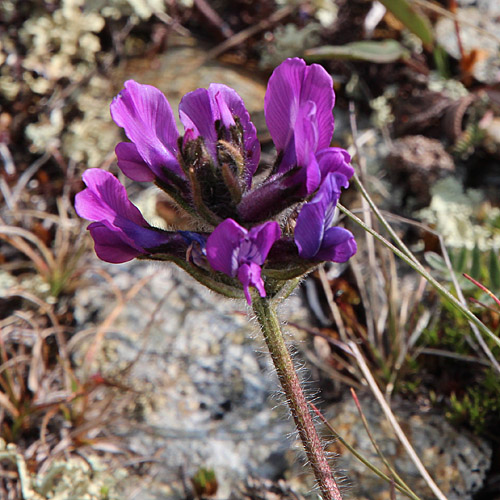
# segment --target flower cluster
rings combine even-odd
[[[285,61],[275,70],[269,81],[265,101],[266,122],[277,151],[277,159],[267,175],[255,176],[260,160],[260,147],[255,128],[241,98],[233,89],[221,84],[211,84],[208,89],[198,89],[185,95],[179,104],[179,115],[184,128],[184,136],[179,134],[171,107],[165,96],[156,88],[129,80],[111,104],[111,115],[116,124],[123,128],[131,142],[121,142],[116,148],[119,169],[130,179],[141,182],[153,182],[171,196],[180,207],[193,216],[193,231],[164,231],[149,225],[135,206],[128,200],[125,189],[113,174],[97,169],[90,169],[82,176],[87,188],[76,196],[75,210],[81,217],[94,221],[89,227],[98,257],[108,262],[121,263],[137,257],[172,261],[180,265],[204,284],[227,295],[240,296],[242,291],[251,304],[250,286],[263,297],[280,289],[284,280],[301,275],[322,261],[345,262],[356,252],[356,243],[351,233],[343,228],[332,226],[341,188],[346,188],[353,173],[348,152],[330,145],[334,129],[333,108],[335,99],[331,76],[320,65],[307,66],[302,59],[294,58]]]

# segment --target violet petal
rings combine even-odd
[[[263,264],[272,246],[281,236],[281,230],[278,223],[273,221],[270,221],[255,227],[251,228],[248,234],[248,238],[254,247],[252,254],[245,257],[259,265]]]
[[[144,253],[143,249],[139,249],[135,247],[128,237],[121,232],[109,228],[101,222],[95,222],[87,226],[94,241],[95,252],[100,259],[106,262],[115,263],[121,263],[129,261]]]
[[[234,277],[238,277],[243,285],[247,300],[250,304],[251,298],[248,290],[248,286],[254,286],[258,289],[261,296],[265,296],[264,284],[260,272],[260,267],[264,262],[272,246],[280,237],[281,231],[277,222],[270,221],[258,226],[254,227],[249,231],[242,227],[232,219],[226,219],[216,227],[207,240],[206,253],[208,261],[213,269]]]
[[[115,176],[109,172],[97,168],[93,168],[85,171],[82,177],[87,189],[77,194],[75,200],[75,208],[79,216],[86,219],[94,221],[104,221],[113,222],[117,216],[121,216],[135,224],[140,225],[147,225],[139,210],[128,200],[127,194],[125,188]]]
[[[318,203],[311,202],[304,205],[301,210],[298,217],[294,233],[295,242],[299,250],[299,255],[304,258],[309,259],[314,257],[320,248],[324,232],[324,208]]]
[[[344,175],[349,180],[354,174],[354,168],[350,165],[351,158],[348,152],[341,148],[333,147],[329,147],[319,151],[316,155],[321,173],[322,178],[325,178],[328,173],[337,172]]]
[[[142,85],[132,80],[125,81],[124,88],[113,100],[110,107],[112,118],[118,126],[123,127],[128,138],[135,144],[140,155],[156,176],[162,178],[162,168],[168,168],[178,175],[184,176],[177,160],[177,145],[178,133],[173,113],[168,101],[161,91],[150,85]]]
[[[122,142],[116,146],[115,151],[118,161],[118,166],[127,177],[138,182],[153,182],[155,179],[155,175],[149,166],[144,161],[138,151],[134,143]]]
[[[207,89],[200,88],[184,95],[179,104],[179,113],[180,119],[186,130],[189,131],[190,137],[196,138],[199,136],[203,137],[205,144],[213,159],[217,159],[216,149],[217,135],[215,127],[216,113],[213,108],[213,101]]]
[[[248,304],[251,305],[251,296],[249,290],[249,286],[255,287],[258,291],[261,297],[265,297],[266,293],[261,275],[261,268],[258,264],[252,263],[241,265],[238,270],[238,278],[243,286],[245,296]]]
[[[317,193],[311,201],[303,206],[297,219],[294,236],[295,241],[299,250],[299,255],[304,258],[309,259],[316,258],[318,253],[322,247],[325,234],[333,222],[335,215],[335,211],[336,205],[340,196],[341,186],[348,184],[345,175],[334,173],[330,173],[326,177]]]
[[[221,84],[211,84],[208,90],[214,97],[218,95],[220,99],[217,99],[218,105],[223,109],[227,108],[233,116],[238,117],[243,130],[244,140],[244,147],[246,155],[246,165],[250,181],[258,166],[261,152],[260,143],[257,137],[257,132],[255,127],[250,118],[250,115],[246,108],[242,99],[238,93],[228,86]],[[225,126],[228,127],[229,120],[224,118],[221,110],[221,119]],[[224,106],[218,101],[224,101]]]
[[[330,227],[325,233],[320,250],[317,253],[315,257],[319,260],[338,262],[345,262],[351,258],[357,251],[357,246],[354,237],[350,231],[340,227]]]
[[[236,276],[239,264],[238,260],[239,246],[241,241],[246,236],[247,231],[238,224],[233,219],[226,219],[218,225],[207,239],[206,250],[208,260],[213,269],[224,273],[230,276]]]
[[[317,149],[322,149],[329,146],[334,128],[334,122],[332,112],[334,101],[333,83],[329,74],[320,66],[316,64],[309,66],[301,59],[294,58],[286,60],[275,69],[269,80],[265,100],[265,112],[266,122],[278,152],[283,152],[287,153],[293,142],[295,128],[299,112],[309,101],[315,104],[316,108],[315,122],[317,127],[318,133]]]
[[[111,258],[122,259],[128,255],[132,258],[140,254],[147,253],[147,250],[167,243],[170,238],[170,234],[166,232],[152,228],[145,220],[139,210],[128,200],[125,188],[111,173],[98,169],[89,169],[82,175],[87,188],[75,196],[75,208],[79,216],[99,224],[89,226],[92,236],[96,235],[98,240],[94,239],[96,246],[100,249],[98,255],[109,262],[114,262]],[[112,257],[112,247],[116,247],[116,256]],[[103,238],[109,237],[107,243]]]

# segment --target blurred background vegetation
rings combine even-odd
[[[272,145],[263,121],[264,84],[274,67],[288,56],[322,64],[333,75],[337,97],[335,142],[349,148],[362,181],[395,230],[432,273],[455,294],[458,285],[472,311],[498,336],[500,329],[499,305],[494,299],[500,295],[500,8],[496,1],[483,1],[251,0],[3,0],[0,4],[0,404],[0,498],[120,498],[115,487],[126,472],[123,462],[115,462],[110,473],[108,456],[119,453],[111,439],[114,424],[128,419],[125,409],[138,394],[117,375],[110,380],[91,365],[96,353],[79,351],[80,339],[93,334],[76,322],[74,293],[90,284],[87,270],[94,257],[84,226],[73,211],[74,194],[82,189],[81,174],[89,166],[117,171],[113,150],[121,135],[109,117],[109,102],[129,77],[161,87],[175,106],[183,93],[221,78],[241,92],[256,124],[264,149],[262,169],[272,162]],[[466,320],[437,296],[411,269],[369,236],[358,230],[359,253],[350,266],[332,266],[313,274],[302,289],[314,319],[307,329],[310,368],[328,402],[341,399],[348,386],[362,387],[364,379],[354,361],[337,347],[354,339],[388,400],[396,396],[418,408],[434,408],[453,424],[489,441],[493,450],[493,464],[482,492],[475,498],[492,498],[499,481],[500,378],[498,345],[487,338],[480,343]],[[156,193],[141,197],[132,187],[134,199],[154,223],[182,227],[186,218]],[[211,470],[193,479],[195,496],[211,496],[218,489]],[[366,208],[354,187],[342,199],[356,214],[366,214]],[[116,295],[116,307],[106,321],[111,322],[133,293],[127,297]],[[83,453],[90,466],[77,460]],[[478,284],[462,276],[467,272]]]

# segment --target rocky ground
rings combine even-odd
[[[308,496],[312,486],[291,421],[287,415],[265,347],[254,323],[248,320],[246,303],[223,299],[206,290],[176,268],[136,263],[116,266],[100,264],[113,278],[113,283],[125,294],[145,278],[145,284],[127,304],[102,339],[102,354],[95,359],[93,368],[137,391],[129,409],[129,416],[114,430],[124,446],[151,462],[142,476],[136,472],[121,481],[121,487],[134,492],[130,499],[181,499],[189,496],[190,480],[202,468],[213,469],[218,485],[215,499],[240,498],[237,492],[248,489],[248,481],[258,481],[258,489],[265,492],[265,480],[287,479],[281,487],[283,498],[294,498],[291,492]],[[480,488],[490,464],[491,448],[486,442],[450,426],[442,416],[433,412],[423,413],[397,400],[393,405],[406,433],[428,469],[450,500],[468,500]],[[422,498],[433,498],[385,420],[378,405],[367,394],[362,400],[362,406],[374,435],[384,454]],[[346,471],[345,486],[352,496],[374,500],[387,498],[390,486],[377,478],[337,443],[330,444],[330,450],[341,455],[335,462],[335,469]],[[115,306],[113,290],[94,275],[91,284],[76,293],[76,318],[82,328],[102,324]],[[377,464],[377,459],[354,405],[347,397],[342,403],[325,406],[325,412],[336,429],[361,452]],[[300,293],[292,296],[280,312],[283,320],[306,326],[311,324],[311,318]],[[303,333],[294,328],[288,328],[290,341],[299,349],[296,360],[299,365],[304,363],[300,350],[308,348]],[[307,363],[302,371],[311,389],[317,386],[319,381],[309,379]],[[86,352],[96,339],[89,337],[81,344],[81,353]]]

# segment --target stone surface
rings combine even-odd
[[[391,181],[402,186],[406,194],[414,197],[419,207],[428,205],[431,199],[430,188],[438,179],[453,172],[455,168],[452,157],[448,154],[440,141],[420,135],[402,137],[394,141],[387,157],[387,165],[392,173]]]
[[[430,413],[419,413],[413,408],[395,402],[392,406],[399,423],[429,473],[449,500],[471,500],[473,495],[481,488],[491,463],[491,446],[484,441],[461,430],[456,429],[446,422],[442,415]],[[435,498],[406,453],[373,397],[367,395],[360,400],[361,406],[367,419],[370,430],[381,451],[403,479],[422,500],[431,500]],[[331,408],[331,413],[336,416],[329,420],[333,427],[358,451],[383,471],[387,472],[375,451],[361,421],[354,403],[350,398],[346,401]],[[337,462],[338,467],[346,470],[352,495],[358,500],[381,500],[389,498],[390,486],[372,473],[338,443],[333,450],[341,454]],[[397,498],[405,498],[402,494],[397,493]]]
[[[275,479],[281,476],[289,466],[288,458],[295,460],[298,455],[286,456],[295,440],[287,438],[293,431],[293,424],[277,397],[278,382],[272,372],[268,355],[254,324],[248,321],[246,303],[221,299],[170,265],[158,269],[140,261],[134,264],[115,266],[102,265],[113,277],[115,284],[125,293],[144,277],[150,275],[151,279],[127,305],[104,340],[97,369],[115,379],[129,364],[133,363],[124,382],[140,393],[131,412],[130,428],[114,429],[132,449],[141,455],[155,457],[157,461],[149,475],[155,479],[140,486],[144,498],[182,498],[182,477],[191,478],[202,466],[215,470],[219,488],[215,498],[227,499],[238,483],[251,476]],[[77,295],[77,318],[81,325],[102,321],[113,307],[112,293],[100,281],[79,291]],[[295,321],[304,319],[307,314],[298,297],[291,297],[284,316]]]
[[[137,391],[130,413],[116,425],[109,423],[110,432],[121,437],[122,445],[151,460],[143,476],[131,473],[122,483],[126,491],[135,490],[139,500],[184,499],[190,489],[190,479],[202,468],[214,469],[219,488],[213,499],[246,498],[252,491],[256,498],[314,498],[312,477],[303,464],[293,425],[283,405],[267,352],[255,325],[248,321],[246,303],[224,299],[208,291],[173,266],[158,266],[140,262],[118,265],[95,262],[95,266],[111,275],[115,286],[125,295],[142,280],[147,280],[134,298],[128,301],[106,334],[91,371],[99,371],[112,380],[118,380]],[[421,414],[396,402],[395,412],[406,434],[427,468],[449,500],[468,500],[481,486],[490,463],[491,449],[486,443],[450,426],[441,414]],[[375,439],[390,462],[423,500],[433,498],[372,398],[364,397],[361,403]],[[330,450],[342,454],[334,464],[337,471],[347,471],[349,493],[359,500],[389,499],[389,486],[373,474],[336,443]],[[76,315],[80,328],[101,324],[115,307],[112,289],[101,277],[78,291]],[[380,466],[353,403],[348,401],[331,407],[326,413],[335,414],[332,425],[359,451]],[[292,296],[280,317],[307,325],[310,319],[299,296]],[[96,343],[92,336],[80,351]],[[309,388],[317,387],[317,381],[309,381]],[[286,483],[274,482],[284,476]]]

